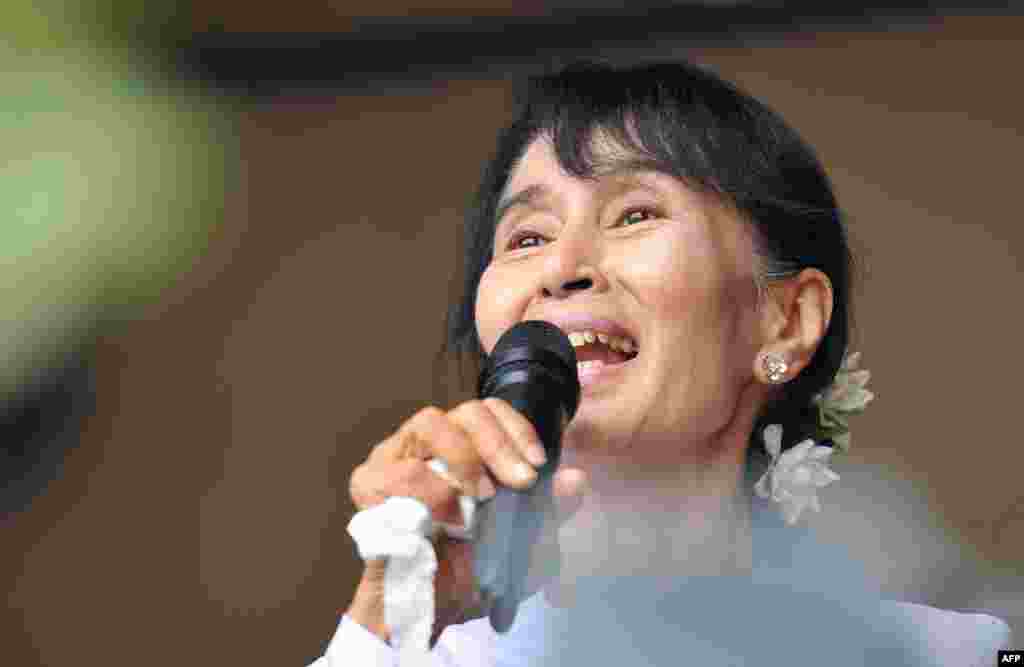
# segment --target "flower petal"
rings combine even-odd
[[[766,449],[773,460],[778,458],[781,450],[781,440],[783,430],[781,424],[771,424],[763,429],[763,438]]]
[[[757,495],[763,498],[768,498],[772,496],[769,490],[768,485],[771,470],[765,472],[757,482],[754,488]]]
[[[862,388],[866,386],[866,384],[870,378],[870,371],[865,369],[849,373],[847,377],[850,385]]]
[[[834,406],[837,410],[845,412],[860,411],[866,406],[867,402],[871,400],[872,396],[870,392],[864,389],[858,387],[854,387],[840,399],[834,402]]]
[[[839,475],[823,465],[812,472],[812,482],[816,487],[820,488],[825,486],[840,479]]]
[[[793,467],[805,459],[808,454],[815,445],[814,439],[806,439],[781,454],[779,458],[778,465],[783,468]]]
[[[847,425],[844,416],[840,413],[836,411],[830,406],[826,406],[819,412],[819,422],[823,427],[841,430],[846,430]]]
[[[800,498],[784,503],[782,506],[782,510],[784,518],[787,524],[791,526],[795,524],[804,509],[805,503],[804,498]]]
[[[818,445],[811,449],[807,457],[809,461],[827,462],[830,458],[833,452],[832,448],[826,446]]]
[[[789,501],[794,495],[782,482],[777,475],[773,475],[772,480],[772,499],[777,502],[784,503]]]

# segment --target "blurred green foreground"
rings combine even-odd
[[[81,3],[6,0],[0,12],[0,340],[0,405],[18,393],[33,377],[97,334],[134,317],[185,273],[203,253],[211,233],[223,214],[225,190],[237,159],[235,128],[226,107],[194,83],[166,71],[161,50],[144,44],[148,36],[165,35],[175,4],[147,2]]]

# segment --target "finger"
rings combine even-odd
[[[457,502],[458,490],[431,470],[425,461],[415,459],[408,459],[385,466],[362,465],[354,471],[351,480],[351,495],[357,508],[361,510],[378,505],[391,497],[411,497],[421,501],[430,509],[432,517],[437,520],[457,523],[461,522],[461,513]]]
[[[509,435],[520,453],[532,464],[539,467],[545,463],[547,459],[543,445],[532,423],[521,413],[510,405],[507,401],[494,397],[489,397],[483,400],[484,405],[496,416]]]
[[[556,472],[553,478],[553,492],[556,497],[565,497],[582,496],[589,490],[587,475],[582,469],[571,467],[560,467]]]
[[[444,417],[444,412],[435,406],[429,406],[423,408],[406,420],[398,430],[391,436],[372,449],[367,460],[368,463],[383,463],[394,462],[409,458],[418,458],[425,459],[430,457],[426,447],[420,447],[421,443],[412,441],[417,429],[412,427],[421,423],[429,423]],[[415,451],[415,449],[423,449],[424,451]]]
[[[553,490],[556,522],[560,524],[567,520],[577,512],[582,506],[589,489],[586,473],[582,470],[577,468],[560,468],[555,474],[553,481]]]
[[[537,476],[536,471],[523,456],[513,442],[511,436],[493,412],[481,401],[469,401],[459,406],[449,414],[450,418],[461,426],[473,438],[473,442],[480,457],[489,470],[500,483],[511,488],[527,488],[534,482]]]
[[[414,445],[406,450],[425,460],[436,457],[444,461],[450,475],[463,493],[471,495],[477,491],[472,481],[479,479],[483,469],[483,465],[472,438],[450,415],[435,408],[425,408],[404,424],[397,437],[403,438]]]

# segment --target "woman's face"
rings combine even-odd
[[[597,342],[576,349],[578,357],[605,359],[594,376],[581,368],[582,395],[577,414],[564,433],[563,448],[566,452],[620,455],[629,449],[629,461],[714,457],[715,435],[731,424],[743,388],[753,380],[753,360],[758,350],[754,248],[750,231],[735,213],[669,175],[636,165],[635,157],[607,140],[594,143],[599,155],[612,161],[594,180],[579,179],[562,171],[547,137],[532,142],[511,175],[499,205],[493,259],[479,282],[475,319],[483,347],[489,354],[503,332],[520,321],[538,319],[558,324],[565,332],[626,333],[639,352],[630,360]]]

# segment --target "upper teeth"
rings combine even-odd
[[[580,347],[588,343],[592,343],[597,341],[608,346],[614,350],[627,354],[632,354],[637,348],[636,344],[630,339],[609,334],[597,332],[590,330],[570,332],[568,336],[573,347]]]

